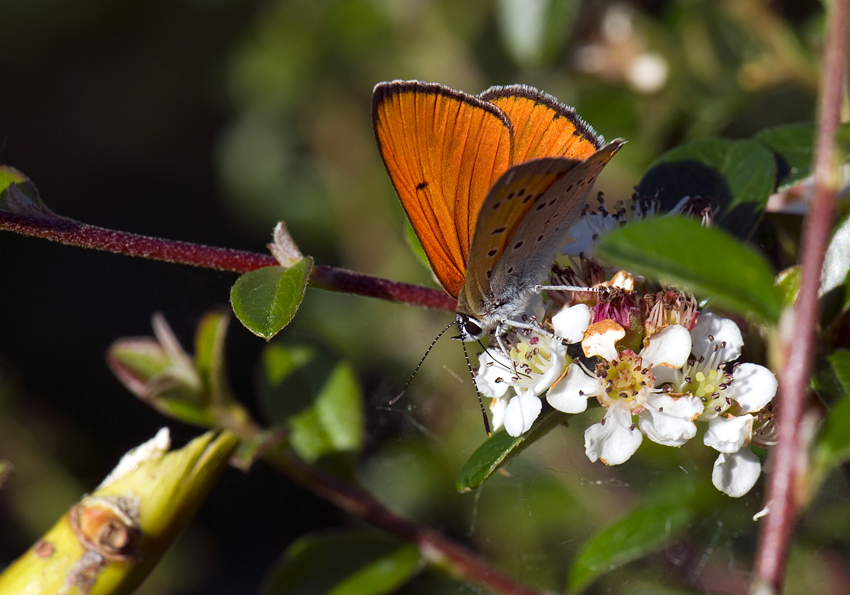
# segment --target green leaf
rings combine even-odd
[[[531,69],[538,68],[550,60],[563,45],[566,38],[573,29],[575,15],[579,4],[577,0],[499,0],[497,7],[498,24],[503,44],[513,60],[517,65]]]
[[[778,168],[777,183],[777,190],[785,190],[810,175],[813,156],[813,149],[816,130],[814,124],[793,124],[768,128],[758,133],[754,139],[768,146],[776,156]]]
[[[182,358],[174,359],[155,338],[135,338],[119,339],[110,346],[107,352],[107,363],[112,371],[125,387],[138,397],[163,414],[188,423],[208,427],[216,425],[215,420],[207,408],[209,404],[209,393],[197,371]]]
[[[479,486],[499,468],[558,425],[566,421],[573,416],[550,408],[539,417],[529,431],[517,437],[512,437],[503,429],[486,440],[473,454],[465,465],[456,481],[456,489],[461,493],[469,491]]]
[[[571,593],[578,593],[582,591],[601,575],[661,548],[675,538],[679,532],[683,530],[693,516],[693,510],[687,507],[669,504],[635,509],[606,528],[588,541],[579,552],[568,573],[567,590]]]
[[[195,367],[208,386],[213,401],[220,403],[225,400],[229,400],[228,387],[225,371],[224,360],[224,350],[226,334],[230,318],[225,312],[210,311],[204,316],[196,331],[195,342]]]
[[[799,292],[802,268],[798,265],[794,265],[782,271],[776,276],[775,283],[781,303],[783,307],[790,307],[795,303]]]
[[[405,220],[405,239],[417,258],[425,267],[428,271],[432,270],[430,264],[423,248],[409,220]]]
[[[716,207],[723,205],[721,213],[717,217],[717,224],[739,237],[748,237],[762,213],[773,188],[776,175],[776,163],[770,150],[763,144],[750,140],[732,140],[720,138],[705,138],[677,147],[663,154],[653,162],[639,184],[638,193],[644,197],[657,197],[663,209],[669,210],[685,197],[700,197]]]
[[[606,262],[665,283],[680,286],[702,297],[712,297],[724,306],[743,315],[774,323],[779,319],[781,301],[774,285],[773,273],[765,258],[752,247],[741,242],[719,229],[706,229],[694,220],[675,217],[658,217],[627,225],[604,235],[596,245],[596,254]]]
[[[404,544],[388,538],[363,532],[314,534],[300,539],[288,548],[281,559],[272,570],[262,590],[262,595],[380,595],[392,592],[408,581],[420,571],[423,564],[418,548],[413,544]]]
[[[821,322],[823,326],[829,326],[841,317],[850,307],[850,214],[848,214],[840,222],[833,233],[825,255],[821,279],[821,295],[823,299]]]
[[[365,430],[362,395],[350,366],[344,362],[340,362],[325,383],[317,397],[313,406],[289,418],[289,425],[291,430],[290,443],[300,457],[309,462],[313,462],[324,455],[336,452],[356,452],[362,448]]]
[[[32,181],[24,174],[13,167],[0,165],[0,209],[7,210],[19,211],[19,208],[12,209],[9,201],[10,197],[10,193],[18,192],[25,202],[29,202],[38,209],[45,208],[43,203],[40,199],[38,191]]]
[[[262,268],[243,275],[236,281],[231,291],[231,304],[236,315],[246,328],[255,334],[268,340],[276,334],[292,320],[303,298],[314,261],[310,257],[306,257],[297,264],[288,269],[276,266]]]
[[[768,146],[774,153],[778,164],[777,190],[784,190],[796,184],[810,175],[813,161],[816,130],[815,124],[803,123],[778,126],[766,129],[758,133],[754,139]],[[850,125],[845,124],[840,127],[837,136],[840,137],[850,131]],[[842,153],[842,160],[846,160],[847,154],[846,149],[840,149]]]
[[[301,411],[313,406],[325,383],[332,374],[340,358],[316,342],[310,343],[299,341],[298,343],[286,344],[279,342],[268,343],[261,355],[262,363],[258,380],[259,398],[266,418],[271,424],[280,425],[286,424],[290,417]]]
[[[838,381],[843,389],[844,396],[830,409],[825,418],[824,429],[817,448],[815,457],[816,465],[822,472],[850,460],[850,433],[848,429],[850,425],[850,371],[850,350],[840,350],[830,354],[829,359]]]

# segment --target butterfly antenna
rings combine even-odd
[[[482,414],[485,430],[488,436],[492,436],[492,435],[485,407],[484,407],[480,391],[478,390],[473,371],[466,347],[466,343],[462,343],[464,353],[470,375],[472,379],[473,385],[475,388]]]
[[[404,394],[412,382],[418,371],[424,362],[426,358],[436,343],[441,337],[455,322],[453,321],[442,330],[440,332],[432,342],[409,378],[399,393],[389,401],[389,405],[394,405]]]

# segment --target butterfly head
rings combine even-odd
[[[479,340],[485,333],[484,325],[476,318],[470,315],[462,313],[457,313],[455,323],[460,334],[452,338],[465,342],[470,342]]]

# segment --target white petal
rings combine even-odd
[[[691,352],[691,335],[683,326],[675,324],[666,327],[649,337],[649,344],[641,351],[640,356],[645,364],[675,368],[681,368],[686,364]]]
[[[620,464],[628,460],[641,444],[643,435],[637,429],[633,427],[631,415],[628,410],[617,407],[611,407],[606,414],[603,423],[598,423],[591,426],[585,431],[585,444],[586,454],[593,463],[598,459],[607,465],[615,465]]]
[[[739,451],[750,439],[754,417],[748,413],[744,415],[728,417],[720,416],[710,420],[708,425],[708,429],[704,437],[704,443],[722,453],[733,453]]]
[[[709,334],[714,339],[713,343],[718,345],[719,353],[719,362],[729,362],[740,356],[743,340],[740,330],[734,321],[722,317],[714,313],[700,313],[697,324],[692,330],[693,352],[697,356],[706,354],[712,342],[709,338]],[[725,345],[722,349],[719,345],[725,341]]]
[[[510,398],[504,397],[502,398],[496,398],[491,401],[490,405],[492,430],[495,431],[501,428],[504,424],[505,411],[510,400]]]
[[[494,350],[489,350],[482,353],[479,357],[479,369],[474,378],[477,389],[485,396],[492,398],[499,398],[504,396],[510,386],[504,379],[511,377],[511,364],[507,358]]]
[[[583,304],[578,304],[573,306],[561,309],[552,319],[553,330],[556,335],[570,343],[576,343],[581,341],[586,330],[591,320],[591,312],[587,305]]]
[[[698,397],[684,396],[678,398],[662,393],[652,393],[644,400],[645,408],[639,416],[639,425],[642,432],[649,438],[659,444],[676,447],[681,446],[696,435],[697,428],[693,421],[704,409],[703,403]]]
[[[519,436],[528,430],[538,416],[542,408],[542,401],[537,397],[528,392],[513,397],[507,405],[504,416],[504,426],[507,432],[512,436]]]
[[[761,464],[759,458],[749,449],[747,448],[732,454],[720,454],[715,463],[712,474],[712,482],[717,489],[732,497],[740,497],[746,494],[755,484],[761,472]]]
[[[626,334],[624,328],[619,324],[610,319],[606,319],[595,323],[589,326],[581,343],[584,354],[588,357],[599,356],[608,361],[612,361],[618,358],[619,354],[615,346],[616,342],[623,338]]]
[[[744,412],[757,412],[764,408],[776,394],[778,383],[774,374],[768,369],[760,365],[749,363],[743,363],[734,371],[732,384],[727,391],[727,395],[738,403]]]
[[[675,369],[662,366],[658,366],[652,368],[652,373],[655,378],[655,386],[658,387],[666,383],[670,384],[676,389],[678,390],[683,381],[683,375],[680,369]]]
[[[545,372],[540,376],[533,386],[529,389],[532,394],[539,395],[546,391],[561,375],[564,369],[564,363],[567,350],[567,347],[558,341],[552,341],[549,348],[550,354],[549,366]]]
[[[603,387],[599,378],[589,376],[578,364],[570,364],[567,375],[553,388],[547,394],[547,400],[551,406],[560,411],[568,413],[581,413],[587,409],[587,398],[602,395]]]

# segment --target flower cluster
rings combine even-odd
[[[482,394],[492,398],[493,427],[504,427],[511,436],[518,436],[529,430],[543,408],[542,396],[552,408],[571,414],[583,413],[592,399],[606,409],[603,419],[585,431],[585,451],[590,460],[612,465],[624,463],[635,453],[645,437],[664,446],[680,447],[697,435],[697,423],[706,424],[703,443],[719,452],[711,477],[715,486],[729,496],[741,497],[754,486],[761,472],[761,462],[749,445],[770,446],[776,441],[771,405],[778,386],[773,373],[761,365],[739,362],[744,341],[737,323],[711,312],[699,312],[694,297],[668,289],[640,296],[635,279],[621,270],[609,281],[598,282],[605,270],[582,255],[570,269],[555,271],[572,285],[593,287],[593,291],[571,293],[553,291],[530,312],[540,329],[518,329],[503,336],[506,352],[493,345],[480,355],[475,381]]]

